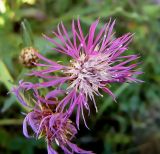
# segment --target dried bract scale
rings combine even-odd
[[[31,47],[25,47],[27,48],[23,48],[20,54],[19,59],[20,63],[24,65],[26,67],[31,68],[36,66],[35,63],[38,63],[39,59],[37,55],[36,56],[35,52],[38,52],[35,48]]]

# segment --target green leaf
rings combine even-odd
[[[109,96],[107,100],[106,98],[106,102],[105,100],[104,102],[100,108],[97,116],[97,119],[99,119],[108,106],[110,106],[113,101],[114,100],[110,97]],[[120,85],[120,89],[119,87],[115,92],[115,96],[118,97],[128,86],[128,84],[126,83],[121,86]]]
[[[33,46],[34,42],[32,34],[32,31],[29,23],[25,18],[24,21],[21,22],[22,33],[23,45],[26,46]]]
[[[3,106],[1,110],[2,113],[6,111],[13,105],[16,100],[14,95],[11,95],[10,97],[5,100]]]
[[[14,84],[12,84],[14,80],[13,79],[9,72],[8,68],[7,67],[1,59],[0,62],[0,81],[5,85],[8,90],[12,90],[11,89],[13,85]]]

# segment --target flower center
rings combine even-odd
[[[86,56],[85,54],[81,54],[80,58],[77,60],[71,61],[71,64],[65,72],[66,73],[70,74],[71,78],[71,85],[67,88],[70,89],[76,88],[76,90],[77,90],[84,93],[85,95],[90,97],[92,100],[93,96],[93,93],[97,95],[101,95],[98,90],[98,88],[102,87],[105,85],[101,82],[104,81],[106,81],[110,79],[111,79],[111,74],[109,73],[109,69],[110,67],[108,63],[108,55],[104,54],[97,53],[96,55]]]

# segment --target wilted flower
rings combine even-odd
[[[79,18],[76,23],[73,19],[72,24],[72,32],[71,39],[66,29],[62,23],[58,25],[57,32],[52,32],[61,42],[60,44],[53,39],[46,36],[44,37],[55,45],[54,50],[67,55],[71,57],[70,63],[66,66],[60,64],[52,61],[44,57],[38,53],[36,53],[38,57],[42,60],[48,64],[37,64],[35,65],[45,67],[47,68],[39,71],[34,71],[29,75],[32,75],[46,79],[47,81],[40,83],[36,83],[29,86],[29,88],[36,88],[34,89],[57,86],[59,90],[64,83],[68,83],[68,87],[66,90],[67,94],[65,98],[61,100],[57,108],[57,110],[61,109],[62,113],[69,103],[70,104],[68,112],[73,108],[77,106],[77,112],[76,123],[79,128],[79,118],[81,113],[85,123],[83,108],[84,108],[90,111],[90,108],[88,103],[88,99],[92,100],[97,112],[97,108],[95,100],[95,95],[102,96],[100,89],[105,92],[112,96],[115,101],[115,96],[110,90],[108,86],[109,83],[117,82],[121,83],[126,82],[137,82],[141,81],[137,79],[133,76],[136,75],[141,74],[141,72],[136,71],[137,64],[133,63],[133,61],[139,58],[137,55],[121,55],[128,49],[128,45],[131,41],[133,35],[129,33],[117,38],[113,38],[113,29],[115,22],[110,21],[98,32],[96,32],[96,28],[100,20],[97,20],[91,24],[88,34],[84,35],[81,26]],[[54,90],[49,93],[49,97],[60,94],[60,91],[54,91]],[[64,74],[60,76],[54,76],[50,74],[56,71],[59,71]]]
[[[32,96],[32,100],[35,106],[32,109],[32,111],[27,114],[24,120],[23,125],[23,132],[24,134],[27,138],[34,137],[29,135],[28,130],[28,126],[33,130],[34,134],[34,136],[38,139],[42,137],[46,139],[47,144],[48,154],[57,154],[56,150],[52,149],[52,144],[55,143],[63,150],[65,154],[81,153],[82,154],[94,154],[90,151],[86,151],[80,148],[75,144],[74,145],[71,141],[75,136],[77,134],[77,130],[74,125],[72,121],[68,118],[68,114],[66,113],[59,113],[55,111],[57,103],[57,101],[47,100],[43,97],[39,96],[38,91],[34,90],[34,100]],[[23,82],[21,82],[19,87],[17,88],[13,88],[13,93],[17,96],[19,100],[23,105],[27,106],[31,109],[31,106],[28,105],[27,101],[24,97],[22,93],[24,86]]]

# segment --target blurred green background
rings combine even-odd
[[[18,57],[22,48],[31,45],[38,49],[44,55],[54,60],[66,61],[66,57],[49,49],[53,46],[42,37],[42,33],[50,35],[52,30],[56,29],[57,24],[62,20],[70,32],[71,22],[72,18],[80,17],[84,30],[97,18],[100,17],[100,23],[98,28],[101,28],[104,23],[108,21],[110,17],[117,20],[115,25],[116,37],[128,32],[135,33],[133,42],[130,45],[129,55],[130,52],[141,55],[141,62],[140,66],[144,74],[138,77],[146,82],[139,84],[113,84],[111,90],[117,95],[117,104],[106,93],[104,98],[97,98],[97,102],[99,111],[96,115],[94,109],[91,117],[87,120],[91,130],[87,130],[82,123],[80,131],[75,141],[79,146],[87,150],[91,150],[99,154],[160,154],[160,0],[0,0],[0,154],[28,154],[47,153],[44,141],[29,140],[24,137],[22,133],[22,123],[24,116],[22,113],[26,110],[20,105],[12,94],[7,94],[13,85],[16,85],[20,79],[25,78],[25,74],[30,70],[19,64]]]

